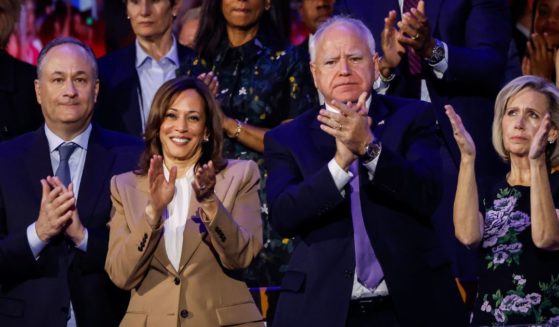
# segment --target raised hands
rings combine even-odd
[[[428,19],[425,13],[425,1],[419,1],[417,8],[411,8],[409,12],[404,13],[401,21],[397,23],[400,32],[398,36],[398,40],[400,44],[411,47],[415,52],[423,58],[427,58],[431,56],[432,50],[435,44],[435,41],[432,36]]]
[[[166,181],[163,170],[163,159],[161,155],[154,155],[150,161],[150,166],[148,172],[148,176],[150,196],[150,203],[155,211],[154,217],[148,216],[148,222],[153,226],[157,226],[160,222],[162,213],[166,207],[171,201],[175,192],[175,182],[177,175],[177,167],[171,167],[169,175],[169,181]]]
[[[214,73],[210,71],[211,72],[205,73],[201,73],[197,78],[206,84],[210,90],[210,93],[214,95],[215,96],[217,96],[219,88],[219,83],[217,78],[218,77],[214,75]]]
[[[555,80],[555,50],[550,47],[546,39],[547,34],[541,35],[535,32],[527,43],[527,53],[522,62],[522,73],[525,75],[535,75],[551,80]]]
[[[347,169],[357,156],[362,155],[366,145],[375,139],[370,129],[371,123],[371,119],[367,114],[367,109],[365,104],[368,94],[364,91],[360,96],[356,105],[350,102],[344,103],[340,101],[332,100],[331,104],[339,110],[339,113],[329,111],[324,109],[320,111],[317,118],[321,124],[320,126],[323,131],[336,138],[337,151],[336,152],[336,161],[343,169]]]
[[[202,202],[211,198],[214,193],[214,188],[216,183],[216,179],[214,166],[211,160],[208,163],[203,165],[196,170],[195,175],[195,179],[192,183],[192,186],[198,201]]]
[[[529,159],[534,160],[542,159],[545,160],[545,153],[546,147],[548,143],[549,132],[550,132],[552,126],[549,112],[544,117],[537,131],[532,140],[529,152]],[[554,142],[556,141],[552,140]]]
[[[453,132],[454,137],[457,143],[461,153],[461,161],[469,161],[473,162],[475,160],[476,152],[475,145],[471,136],[465,128],[463,124],[460,116],[456,113],[451,105],[445,105],[445,110],[448,117],[452,126]]]
[[[53,237],[62,232],[72,240],[74,244],[78,244],[83,240],[84,234],[84,228],[81,222],[75,205],[76,201],[73,191],[73,183],[69,184],[68,188],[56,177],[49,176],[41,180],[42,190],[42,195],[40,211],[35,227],[38,237],[43,241],[48,241]]]
[[[384,20],[385,24],[381,37],[381,45],[383,52],[382,60],[378,61],[379,72],[387,79],[392,73],[393,69],[399,65],[402,57],[405,52],[405,48],[398,40],[400,36],[400,32],[395,27],[397,15],[393,9]]]

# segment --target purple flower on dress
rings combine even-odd
[[[504,263],[509,256],[508,253],[504,252],[497,252],[499,253],[495,253],[493,259],[493,263],[496,265]]]
[[[501,215],[500,217],[497,217],[490,221],[491,222],[486,221],[485,226],[483,247],[490,247],[496,244],[498,238],[504,236],[508,231],[507,221],[505,216]],[[486,217],[490,215],[492,211],[488,211]]]
[[[526,313],[529,311],[532,306],[531,302],[527,299],[523,298],[520,298],[512,304],[511,309],[511,311],[517,312]]]
[[[548,320],[546,326],[551,327],[555,327],[559,326],[559,316],[555,316]]]
[[[530,224],[530,217],[525,213],[520,211],[516,211],[510,214],[510,215],[508,224],[510,228],[518,232],[520,232],[527,228]]]
[[[510,197],[506,197],[494,200],[493,204],[493,208],[497,211],[500,211],[504,213],[511,213],[515,206],[517,201],[516,197],[512,196],[508,196]]]
[[[518,242],[514,243],[513,243],[506,246],[506,251],[510,252],[508,253],[513,253],[520,252],[522,249],[522,244]]]
[[[512,305],[522,298],[517,295],[513,294],[512,294],[504,297],[501,303],[500,302],[499,310],[506,311],[510,311],[512,307]]]
[[[532,305],[536,305],[540,303],[541,301],[541,295],[536,293],[530,293],[525,297]]]
[[[488,301],[487,300],[482,304],[481,311],[486,312],[491,312],[492,308]]]
[[[506,317],[503,312],[499,309],[496,309],[494,313],[494,318],[495,316],[496,321],[501,323],[505,322],[506,318]]]

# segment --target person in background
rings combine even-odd
[[[559,46],[559,0],[536,0],[534,3],[533,31],[526,43],[526,52],[522,62],[522,73],[525,75],[536,75],[557,83],[555,64],[557,55],[557,49]]]
[[[40,103],[45,120],[43,127],[0,144],[0,216],[0,326],[7,326],[97,326],[117,326],[124,314],[130,293],[119,290],[110,280],[103,268],[108,244],[108,230],[106,225],[110,217],[111,207],[109,182],[112,175],[133,169],[142,149],[141,140],[127,135],[108,131],[92,123],[93,108],[99,91],[96,60],[90,48],[74,38],[58,38],[47,44],[42,50],[38,60],[37,73],[38,78],[35,82],[36,99]]]
[[[251,285],[270,286],[279,284],[281,272],[285,267],[291,246],[289,240],[282,240],[272,231],[267,222],[267,206],[264,193],[265,187],[265,175],[262,154],[264,146],[263,137],[268,130],[296,116],[308,108],[316,100],[316,92],[313,86],[303,83],[304,63],[291,48],[286,50],[286,38],[276,26],[275,14],[279,4],[270,0],[210,0],[203,3],[200,25],[194,46],[201,60],[219,79],[219,89],[217,96],[223,112],[224,158],[247,159],[256,161],[260,167],[262,178],[261,196],[264,225],[265,248],[261,255],[247,275]],[[185,63],[185,69],[191,67],[193,63]]]
[[[36,77],[36,71],[35,67],[16,59],[6,52],[6,47],[18,21],[21,9],[21,3],[17,0],[7,0],[0,3],[0,118],[0,141],[7,140],[22,134],[36,129],[42,124],[43,120],[40,108],[34,95],[33,82]]]
[[[309,32],[309,36],[300,44],[295,48],[299,53],[299,57],[305,67],[305,74],[302,83],[309,85],[314,85],[309,63],[310,59],[309,50],[309,44],[314,41],[314,34],[320,24],[332,16],[334,8],[333,5],[336,0],[298,0],[297,7],[299,14],[301,17],[304,24]],[[324,102],[323,96],[319,94],[318,103],[323,104]]]
[[[493,124],[493,144],[500,157],[509,164],[509,172],[490,183],[477,183],[474,162],[478,154],[472,138],[463,124],[460,117],[449,104],[446,109],[461,155],[461,159],[454,208],[454,224],[456,238],[469,247],[480,249],[480,274],[478,292],[474,307],[472,326],[502,325],[521,325],[556,326],[559,322],[559,176],[557,170],[559,163],[558,131],[559,121],[559,90],[550,82],[535,76],[523,76],[515,79],[502,88],[496,99]]]
[[[261,315],[240,275],[262,248],[262,227],[258,194],[260,176],[256,164],[251,161],[224,160],[221,153],[223,140],[219,105],[206,85],[194,78],[182,77],[165,82],[155,95],[146,130],[145,147],[139,170],[116,176],[111,180],[111,190],[114,209],[110,224],[109,251],[105,267],[115,284],[124,289],[132,290],[131,301],[121,326],[137,326],[152,322],[158,326],[264,326]]]
[[[166,81],[175,77],[177,69],[181,62],[190,61],[197,56],[194,51],[179,44],[172,33],[173,18],[177,15],[180,1],[176,0],[163,0],[159,1],[151,0],[124,0],[126,5],[126,12],[136,38],[134,43],[126,48],[109,54],[99,60],[99,77],[103,91],[100,95],[94,119],[103,127],[139,136],[143,134],[154,95],[159,87]],[[217,83],[212,74],[202,74],[201,66],[189,66],[185,73],[206,78],[207,83]]]
[[[179,43],[190,48],[194,47],[195,39],[198,29],[200,21],[201,10],[201,6],[185,10],[181,13],[180,13],[175,21],[173,28],[173,32]]]

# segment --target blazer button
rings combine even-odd
[[[187,318],[189,313],[187,312],[189,311],[182,309],[184,310],[181,310],[180,314],[182,318]]]
[[[175,277],[174,280],[175,285],[179,285],[180,283],[180,278],[179,277]]]
[[[344,273],[344,277],[347,279],[351,278],[353,275],[351,271],[347,270],[345,270]]]

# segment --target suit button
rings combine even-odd
[[[351,271],[349,270],[345,270],[344,273],[344,277],[347,279],[349,279],[353,277],[353,275]]]
[[[181,310],[180,314],[182,318],[187,318],[188,316],[188,311],[183,309],[184,310]]]
[[[179,277],[175,277],[174,280],[175,285],[179,285],[180,283],[180,278]]]

